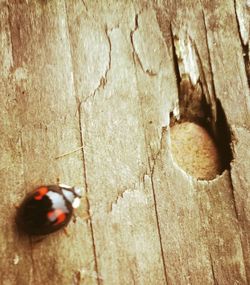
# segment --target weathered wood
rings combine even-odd
[[[71,37],[73,65],[75,69],[75,79],[78,93],[81,98],[81,119],[84,148],[89,204],[90,202],[95,242],[95,248],[98,253],[97,267],[105,283],[110,284],[129,284],[133,283],[152,284],[157,280],[157,284],[165,284],[165,279],[153,197],[142,123],[140,99],[138,95],[133,58],[133,47],[131,43],[132,31],[136,28],[134,8],[131,4],[124,2],[113,6],[112,10],[125,11],[110,17],[111,10],[104,11],[106,5],[88,5],[88,12],[100,16],[96,24],[96,19],[86,21],[81,15],[86,12],[84,8],[72,10],[69,4],[68,9],[69,28]],[[93,57],[89,63],[84,60],[83,54],[88,56],[91,48]],[[86,80],[86,76],[96,83],[91,87]],[[97,57],[96,67],[92,70],[92,61],[96,61]],[[88,33],[91,25],[93,33]],[[130,23],[121,19],[130,19]],[[94,49],[97,43],[98,48]]]
[[[250,280],[250,208],[249,191],[250,187],[249,116],[249,30],[248,7],[241,1],[131,1],[32,1],[0,0],[0,64],[1,68],[0,89],[0,145],[3,150],[0,159],[0,175],[2,202],[0,208],[0,253],[0,283],[4,285],[15,284],[178,284],[248,284]],[[55,233],[38,242],[17,231],[14,223],[15,207],[29,191],[40,184],[55,183],[58,178],[64,183],[82,186],[87,194],[76,214],[76,223],[69,223],[67,236],[62,232]],[[217,177],[211,180],[198,180],[186,173],[175,153],[185,156],[183,149],[179,149],[171,135],[171,126],[177,122],[191,120],[207,129],[214,141],[215,163],[209,156],[209,164]],[[85,217],[89,211],[90,217],[86,222]]]
[[[58,4],[54,3],[42,4],[36,1],[29,4],[12,2],[1,4],[2,25],[1,34],[6,40],[1,50],[6,51],[0,61],[4,63],[1,76],[1,146],[4,154],[1,158],[1,181],[4,201],[1,205],[1,271],[0,284],[71,284],[79,270],[83,268],[90,272],[94,271],[94,258],[90,226],[83,219],[84,208],[79,209],[77,223],[69,225],[69,238],[62,232],[48,238],[44,241],[37,243],[17,232],[14,226],[15,209],[14,205],[20,203],[25,194],[40,184],[55,183],[58,177],[63,182],[68,184],[83,185],[83,163],[80,151],[59,161],[54,158],[58,155],[81,145],[79,129],[79,117],[72,76],[71,58],[67,33],[67,22],[64,4]],[[91,278],[92,283],[96,284],[96,280]],[[80,254],[80,250],[85,254]]]

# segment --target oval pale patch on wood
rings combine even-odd
[[[194,123],[188,122],[177,124],[170,128],[171,143],[171,149],[173,157],[179,166],[186,172],[190,175],[199,179],[209,180],[213,179],[222,172],[222,167],[221,165],[219,153],[214,141],[207,131],[202,127]]]

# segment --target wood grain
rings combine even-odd
[[[49,284],[108,284],[250,284],[250,201],[249,105],[248,7],[240,1],[139,1],[34,1],[0,0],[0,144],[2,151],[0,158],[0,175],[2,202],[0,208],[0,254],[0,283],[4,285]],[[27,193],[40,184],[55,183],[59,178],[62,183],[84,187],[86,195],[76,213],[76,223],[70,222],[67,237],[63,231],[51,235],[40,241],[17,232],[15,224],[15,207]],[[219,170],[216,178],[202,181],[189,175],[174,157],[171,147],[170,125],[186,120],[197,121],[205,127],[217,145],[223,171]],[[188,83],[188,89],[183,88],[184,78]],[[182,101],[189,107],[183,109]],[[177,140],[183,139],[181,131]],[[89,212],[90,219],[84,219]]]

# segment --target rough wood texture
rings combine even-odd
[[[79,1],[34,1],[0,0],[0,144],[2,151],[0,159],[1,205],[0,214],[0,285],[51,284],[74,285],[87,284],[149,284],[250,284],[250,171],[249,76],[249,1],[180,1],[173,0],[159,1]],[[84,186],[87,195],[77,213],[76,221],[68,226],[68,237],[62,231],[51,235],[39,242],[16,231],[14,220],[16,204],[20,203],[25,194],[40,184],[56,182],[58,177],[62,183]],[[189,120],[203,124],[214,138],[225,170],[213,180],[199,180],[188,175],[177,163],[171,151],[170,126],[177,120]],[[90,219],[86,221],[84,217],[89,211]],[[80,148],[68,155],[61,155]]]

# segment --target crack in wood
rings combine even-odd
[[[143,10],[140,11],[140,12],[135,15],[134,22],[134,28],[130,33],[130,40],[132,47],[132,52],[134,65],[136,66],[136,63],[137,61],[142,71],[149,76],[151,76],[152,77],[157,75],[158,74],[153,71],[148,69],[145,69],[141,60],[138,53],[137,53],[134,42],[134,35],[137,30],[138,32],[139,26],[139,19],[138,21],[139,16],[142,12]]]
[[[151,155],[147,152],[148,165],[150,173],[148,175],[147,171],[142,175],[142,179],[144,186],[145,184],[145,174],[149,177],[152,190],[152,193],[154,205],[154,210],[156,219],[156,223],[159,241],[161,257],[163,269],[165,285],[169,283],[167,274],[166,265],[163,248],[163,244],[162,239],[160,227],[159,216],[157,206],[157,202],[154,184],[153,178],[154,168],[157,158],[160,153],[162,147],[163,133],[162,131],[161,133],[161,139],[160,137],[161,144],[160,149],[157,153],[155,158],[151,158]],[[142,11],[141,12],[136,14],[135,17],[135,21],[134,19],[135,24],[134,28],[130,33],[130,37],[132,48],[134,66],[136,66],[136,60],[138,61],[139,65],[143,72],[148,74],[144,69],[144,68],[136,51],[134,44],[134,34],[138,29],[138,18],[140,14]],[[153,153],[152,148],[151,150],[150,144],[147,143],[147,137],[144,131],[145,142],[146,144],[150,149],[150,153]],[[142,110],[143,108],[141,100],[139,100],[141,109],[141,117],[143,118],[143,114]],[[151,160],[153,161],[153,165],[151,165]],[[145,125],[143,129],[145,130]],[[133,274],[132,277],[133,279]]]
[[[127,189],[123,190],[120,194],[119,192],[116,198],[112,203],[111,201],[110,211],[108,212],[112,212],[114,210],[114,206],[118,205],[119,203],[120,201],[121,203],[121,199],[124,199],[124,196],[127,192],[128,194],[134,192],[135,190],[135,184],[132,190],[131,189]]]
[[[171,39],[172,51],[173,61],[174,73],[175,71],[176,84],[178,92],[178,97],[180,97],[180,89],[181,77],[179,68],[178,64],[178,60],[176,52],[176,50],[174,42],[174,35],[172,25],[172,23],[170,23],[170,33]]]
[[[147,155],[148,165],[150,173],[149,175],[146,171],[145,174],[149,177],[152,190],[152,193],[154,205],[154,210],[156,219],[156,223],[159,241],[160,250],[163,269],[164,277],[165,284],[170,284],[170,280],[169,282],[168,279],[166,265],[165,258],[163,249],[163,245],[160,227],[159,216],[157,206],[157,202],[154,184],[153,177],[154,169],[157,158],[161,151],[163,142],[163,129],[162,129],[160,141],[161,141],[160,148],[155,157],[152,158],[150,154],[151,153],[153,153],[152,148],[151,150],[150,144],[147,143],[147,136],[145,132],[144,133],[145,141],[146,145],[150,147],[150,152],[149,154],[146,150]],[[138,61],[139,65],[144,73],[146,73],[141,62],[134,45],[134,38],[133,40],[134,34],[138,28],[138,18],[140,14],[141,14],[143,10],[138,13],[135,16],[134,20],[135,24],[134,28],[130,33],[130,39],[132,47],[133,59],[134,65],[136,68],[136,60]],[[142,110],[143,108],[141,100],[139,100],[140,104],[140,112],[142,119],[143,117],[143,112]],[[142,180],[144,184],[145,186],[145,176],[144,174]],[[153,165],[151,167],[151,161],[153,161]],[[145,131],[145,127],[143,123],[143,128]]]
[[[103,76],[100,78],[98,86],[94,89],[95,90],[82,101],[85,102],[90,98],[94,98],[97,92],[98,92],[102,89],[104,89],[107,83],[108,72],[111,70],[111,59],[112,47],[112,43],[110,38],[109,31],[107,25],[105,27],[105,33],[108,43],[109,47],[108,56],[108,65],[105,71]],[[109,30],[112,31],[112,29]]]
[[[236,218],[239,222],[239,215],[237,207],[237,203],[235,197],[235,192],[232,180],[232,174],[230,170],[229,173],[229,179],[232,197],[234,211],[236,216]]]
[[[162,238],[161,230],[160,226],[159,215],[157,205],[156,193],[154,183],[154,171],[157,159],[161,152],[163,144],[163,139],[165,138],[164,134],[166,129],[164,127],[162,130],[161,136],[161,140],[160,149],[157,154],[155,158],[153,158],[153,163],[151,171],[150,178],[152,190],[154,205],[155,214],[156,220],[157,228],[160,244],[160,248],[163,266],[165,282],[167,284],[172,284],[170,283],[172,282],[168,281],[167,268],[164,254]]]
[[[214,285],[218,285],[219,284],[216,278],[215,271],[214,272],[214,267],[212,258],[211,253],[209,253],[209,257],[211,269],[213,281],[214,283]]]
[[[105,72],[104,77],[103,87],[102,85],[103,89],[104,88],[107,82],[107,79],[108,73],[111,69],[111,60],[112,46],[111,39],[109,33],[109,31],[107,25],[105,27],[105,34],[107,38],[109,46],[108,58],[109,58],[108,62],[108,66]],[[112,32],[112,29],[111,30]]]
[[[212,92],[214,97],[216,96],[214,80],[214,75],[212,67],[211,57],[210,52],[208,40],[208,34],[207,25],[206,21],[205,14],[204,10],[202,10],[202,17],[204,25],[205,32],[206,46],[207,51],[208,55],[208,61],[209,67],[211,74],[211,80],[212,80],[211,84]],[[215,119],[217,119],[217,116],[215,116]]]
[[[76,103],[78,104],[77,108],[78,116],[78,120],[79,132],[81,149],[82,157],[83,174],[85,186],[86,197],[87,209],[86,211],[89,217],[89,222],[91,234],[92,246],[95,264],[94,265],[95,270],[99,276],[98,266],[97,255],[97,251],[95,243],[94,232],[93,224],[91,215],[89,214],[90,212],[90,203],[88,197],[88,190],[87,175],[86,166],[85,155],[85,151],[83,147],[84,143],[83,135],[83,131],[81,119],[81,105],[82,103],[78,97],[76,93],[75,94]],[[69,46],[71,62],[71,66],[73,67],[72,54],[73,53],[71,45],[70,33],[68,17],[68,13],[66,4],[64,1],[64,7],[66,15],[67,28],[68,34]],[[73,88],[75,91],[75,80],[73,76]],[[99,279],[97,279],[97,284],[99,285],[101,284]]]
[[[210,94],[207,81],[206,78],[204,68],[203,66],[201,57],[196,44],[194,40],[193,42],[193,45],[196,53],[197,59],[197,63],[199,71],[200,78],[199,81],[200,84],[202,89],[202,94],[204,94],[206,101],[210,108],[210,112],[212,132],[215,132],[215,123],[217,120],[217,111],[216,100],[214,90],[214,88],[212,88],[211,93],[213,94]]]
[[[134,43],[134,39],[133,41],[134,34],[138,28],[138,14],[136,14],[134,18],[134,28],[130,33],[130,39],[132,47],[133,60],[135,67],[136,65],[136,57],[137,57],[139,64],[143,70],[139,57],[138,59],[138,57],[137,52],[136,54]]]
[[[97,256],[97,252],[95,243],[94,232],[93,224],[91,215],[89,214],[90,212],[90,203],[88,197],[88,192],[87,173],[86,169],[85,152],[83,147],[81,150],[82,154],[83,170],[84,181],[85,185],[86,197],[87,207],[87,211],[86,211],[89,216],[89,220],[91,233],[92,242],[94,259],[95,263],[94,267],[96,272],[97,272],[97,275],[99,275],[98,266]],[[83,103],[79,101],[78,104],[78,108],[79,126],[80,140],[82,147],[84,144],[83,135],[83,131],[81,121],[81,103]],[[100,285],[100,281],[98,278],[97,281],[98,285]]]
[[[249,42],[245,43],[241,32],[240,21],[239,16],[237,12],[237,9],[236,4],[237,6],[236,0],[234,0],[234,8],[236,19],[239,36],[242,48],[243,60],[244,60],[246,76],[247,78],[249,89],[250,87],[250,67],[249,50]]]
[[[136,186],[140,186],[140,183],[143,183],[143,186],[145,186],[145,176],[150,177],[150,174],[149,176],[146,170],[142,172],[144,173],[138,175],[139,179],[139,182],[134,182],[132,186],[131,184],[131,187],[125,187],[127,188],[119,192],[116,198],[111,204],[110,208],[109,213],[113,211],[115,206],[119,206],[119,202],[120,204],[122,201],[122,199],[126,199],[133,198],[134,201],[138,203],[148,204],[147,203],[147,198],[144,192],[136,189],[140,188]]]

